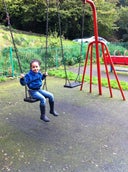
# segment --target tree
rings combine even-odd
[[[128,4],[128,0],[119,0],[119,4],[118,2],[119,6],[127,6]]]
[[[128,41],[128,16],[127,18],[128,14],[128,7],[127,6],[123,7],[123,5],[119,10],[119,17],[120,17],[117,23],[119,27],[119,31],[117,32],[118,38],[122,40],[123,41]]]
[[[47,7],[46,0],[6,0],[6,1],[11,18],[11,22],[13,27],[19,29],[27,31],[30,31],[39,33],[46,34],[46,23],[47,17],[46,19]],[[84,30],[84,37],[90,36],[94,35],[93,30],[93,25],[92,12],[89,5],[87,4],[83,5],[82,1],[80,0],[61,0],[60,3],[59,13],[61,21],[62,33],[65,38],[72,39],[81,37],[82,31],[83,28]],[[118,18],[118,13],[116,10],[116,6],[117,0],[114,0],[114,4],[113,2],[112,4],[113,0],[106,0],[108,1],[102,0],[94,0],[95,5],[96,5],[98,20],[98,26],[100,35],[106,38],[110,37],[113,33],[113,31],[117,28],[116,26],[116,22]],[[59,33],[58,14],[57,7],[57,2],[59,2],[55,0],[51,0],[50,2],[49,0],[49,16],[48,20],[49,26],[49,33],[53,33],[55,32]],[[84,26],[82,29],[82,17],[84,15]],[[0,8],[2,8],[1,5]]]
[[[101,0],[97,1],[95,0],[97,11],[98,23],[99,27],[97,28],[99,28],[99,32],[101,35],[102,36],[106,38],[107,39],[113,35],[113,33],[117,28],[116,23],[119,17],[118,18],[118,13],[116,9],[116,2],[118,1],[115,1],[115,3],[111,2],[111,0],[108,2],[104,1],[106,0]]]

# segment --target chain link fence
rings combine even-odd
[[[18,56],[20,60],[21,66],[24,73],[28,71],[29,69],[29,64],[32,59],[37,59],[41,61],[42,62],[41,69],[44,71],[50,68],[57,67],[64,65],[68,65],[67,66],[76,64],[84,62],[86,53],[88,46],[87,44],[77,44],[74,46],[69,46],[65,47],[64,45],[63,49],[59,47],[53,48],[52,47],[48,48],[47,49],[42,47],[36,48],[30,48],[32,47],[26,48],[18,48]],[[18,62],[14,49],[11,47],[6,47],[8,48],[1,49],[0,56],[0,75],[11,76],[15,76],[19,75],[20,71],[19,65]],[[126,43],[110,43],[107,45],[110,53],[112,55],[121,55],[128,56],[128,42],[124,42]],[[95,50],[93,53],[94,59],[95,57]]]

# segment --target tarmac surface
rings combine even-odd
[[[115,65],[114,67],[116,71],[118,78],[120,81],[126,81],[127,83],[128,79],[128,68],[127,66],[123,67],[124,66]],[[107,76],[105,70],[106,72],[105,67],[104,65],[100,65],[101,77],[106,78]],[[93,64],[92,67],[92,74],[93,76],[97,76],[97,68],[96,64]],[[109,72],[111,71],[110,69],[110,65],[106,66],[108,67],[108,70],[110,79],[116,79],[114,74],[113,72]],[[89,64],[86,68],[86,70],[85,74],[89,75],[90,73],[90,67]],[[77,73],[78,71],[78,69],[76,68],[71,68],[70,70]],[[80,74],[83,74],[84,67],[81,67],[80,70]]]
[[[98,90],[96,85],[93,85],[93,90],[91,94],[89,92],[89,86],[86,82],[81,92],[79,87],[71,88],[73,89],[63,87],[65,81],[62,79],[52,77],[48,77],[47,82],[48,90],[54,94],[55,98],[55,104],[56,110],[60,115],[57,117],[52,116],[49,112],[49,107],[47,102],[47,114],[50,119],[50,123],[46,123],[40,120],[39,102],[34,103],[32,104],[23,102],[24,94],[24,87],[20,86],[18,79],[12,80],[4,83],[0,83],[0,159],[0,171],[5,172],[9,171],[14,172],[128,172],[128,99],[128,93],[126,90],[124,93],[126,97],[126,101],[123,101],[119,90],[113,90],[113,98],[110,98],[108,88],[103,88],[103,92],[102,96],[98,94]],[[127,79],[123,74],[122,80],[124,76]]]

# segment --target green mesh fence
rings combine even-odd
[[[51,47],[47,49],[47,55],[46,52],[46,48],[41,48],[43,47],[37,48],[18,48],[18,56],[20,60],[21,66],[23,71],[26,72],[30,69],[29,64],[32,59],[37,59],[41,61],[42,62],[41,66],[42,70],[43,70],[54,67],[58,67],[64,64],[64,61],[66,65],[73,65],[80,62],[81,59],[81,61],[84,59],[85,55],[85,51],[87,47],[88,46],[83,45],[82,50],[80,45],[76,45],[78,46],[64,47],[62,52],[62,48],[53,48]],[[14,75],[18,75],[20,72],[20,70],[18,62],[15,51],[14,52],[13,48],[8,47],[10,48],[6,48],[1,51],[0,64],[1,67],[2,65],[2,70],[3,70],[5,75],[9,75],[9,72],[13,71]],[[62,53],[63,51],[63,55]]]
[[[111,55],[127,55],[128,57],[128,42],[124,42],[118,43],[120,42],[116,42],[108,44],[109,51]]]
[[[10,59],[11,57],[10,48],[6,48],[2,50],[1,49],[0,56],[0,75],[6,75],[10,76],[8,75],[13,76],[14,75],[12,71],[13,71],[12,66],[12,60]]]
[[[58,47],[54,48],[51,47],[47,49],[47,57],[46,54],[46,48],[42,47],[36,48],[30,48],[32,47],[26,48],[18,48],[18,56],[20,60],[21,66],[23,71],[26,72],[29,70],[29,64],[32,59],[37,59],[41,61],[42,63],[41,67],[42,71],[43,71],[50,68],[57,67],[64,65],[64,64],[67,65],[67,66],[76,64],[80,62],[81,63],[85,60],[85,56],[87,49],[88,45],[86,44],[80,45],[82,44],[77,44],[74,46],[64,46],[63,49],[63,57],[62,54],[62,48]],[[13,48],[7,47],[9,48],[4,48],[0,53],[0,75],[14,76],[19,75],[20,71],[19,65],[14,51]],[[128,43],[124,42],[126,43],[110,43],[107,45],[110,53],[112,55],[119,55],[119,54],[128,56]],[[93,53],[93,57],[95,60],[95,50]]]

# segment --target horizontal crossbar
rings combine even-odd
[[[110,56],[112,60],[113,64],[124,65],[128,65],[128,56]],[[106,58],[106,63],[111,65],[111,62],[109,58]]]

